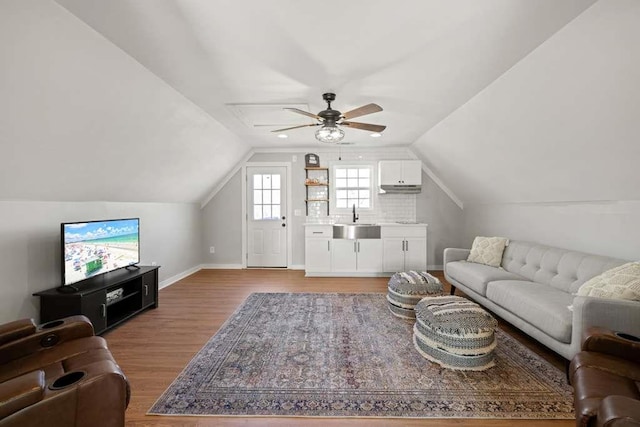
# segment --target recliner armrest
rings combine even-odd
[[[615,332],[605,328],[592,326],[586,329],[582,343],[582,350],[602,353],[612,355],[622,359],[633,361],[640,361],[640,339],[635,341],[616,334]]]
[[[0,383],[0,420],[10,415],[36,403],[42,400],[44,395],[45,381],[44,373],[41,369],[37,371],[33,371],[7,381]]]
[[[22,319],[0,325],[0,346],[10,342],[24,337],[33,334],[36,330],[36,326],[33,319]]]
[[[89,319],[84,316],[71,316],[66,318],[51,322],[46,323],[37,327],[35,333],[12,341],[0,346],[0,365],[16,359],[53,347],[62,343],[85,337],[89,337],[94,335],[93,327]]]
[[[600,403],[597,414],[597,427],[625,427],[640,426],[640,401],[624,396],[611,395],[604,398]]]

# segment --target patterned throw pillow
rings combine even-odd
[[[590,279],[579,288],[577,295],[582,296],[586,296],[615,299],[622,299],[640,301],[640,262],[630,262],[607,271]]]
[[[470,253],[466,261],[484,264],[495,267],[499,267],[501,263],[503,253],[505,248],[508,244],[508,239],[500,237],[483,237],[479,236],[474,239]]]

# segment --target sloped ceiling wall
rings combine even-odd
[[[601,0],[584,12],[472,99],[420,138],[412,148],[464,203],[599,201],[606,200],[640,200],[640,174],[638,164],[640,157],[640,36],[640,2],[633,0]]]
[[[151,202],[194,202],[202,199],[211,189],[250,148],[199,108],[81,21],[53,1],[21,0],[2,2],[0,17],[0,95],[0,200],[53,200],[57,201],[94,200]]]

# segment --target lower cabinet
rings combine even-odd
[[[427,240],[426,227],[384,227],[381,232],[383,247],[383,270],[386,272],[395,272],[412,270],[421,271],[427,271]]]
[[[331,249],[332,239],[324,238],[307,238],[305,242],[305,271],[308,273],[318,273],[331,271]]]
[[[332,239],[333,248],[331,252],[331,271],[349,273],[349,272],[368,273],[382,272],[382,241],[379,239],[361,239],[357,240],[341,239]]]
[[[396,272],[413,270],[418,271],[426,271],[427,267],[427,257],[426,238],[385,238],[383,241],[383,270],[386,272]]]
[[[423,271],[427,270],[427,232],[426,225],[402,226],[394,225],[381,227],[381,239],[333,239],[332,225],[310,225],[305,227],[305,271],[307,275],[317,276],[382,275],[399,271],[416,270]]]
[[[331,271],[331,262],[332,242],[333,230],[331,225],[310,225],[305,227],[305,269],[306,273],[325,273]]]

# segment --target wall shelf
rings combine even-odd
[[[305,183],[306,197],[305,201],[306,207],[306,215],[309,216],[309,203],[325,203],[327,216],[329,215],[329,168],[325,167],[305,167]],[[312,191],[312,195],[310,198],[309,189],[314,187],[316,188],[321,187],[326,187],[326,197],[318,198],[313,196],[316,192],[316,190]]]

